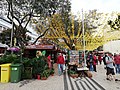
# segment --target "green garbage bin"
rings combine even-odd
[[[22,64],[11,64],[11,69],[10,82],[12,83],[16,83],[20,81],[21,80],[22,68]]]

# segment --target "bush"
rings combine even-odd
[[[0,64],[11,63],[16,63],[20,62],[19,56],[18,58],[17,55],[13,54],[9,54],[11,55],[4,55],[4,56],[0,58]]]

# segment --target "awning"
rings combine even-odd
[[[55,46],[53,45],[30,45],[25,47],[27,48],[25,49],[31,49],[44,50],[51,50],[55,49]]]

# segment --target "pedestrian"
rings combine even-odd
[[[65,66],[66,62],[66,55],[64,53],[63,56],[65,62],[63,66],[63,70],[67,69],[66,68],[66,64]]]
[[[68,65],[68,55],[66,53],[65,60],[65,67],[69,66]]]
[[[93,57],[92,53],[90,53],[89,58],[90,67],[90,71],[93,71]]]
[[[88,67],[90,71],[90,64],[89,53],[86,58],[87,69]]]
[[[57,58],[58,70],[59,77],[61,74],[62,76],[63,70],[64,72],[64,67],[65,61],[63,56],[62,53],[60,53]]]
[[[114,57],[115,66],[116,70],[117,71],[115,72],[120,74],[120,54],[118,55],[119,54],[115,54]]]
[[[94,53],[93,58],[93,69],[96,73],[97,72],[96,68],[97,62],[97,57]]]
[[[106,69],[106,62],[105,58],[107,57],[107,53],[105,53],[102,60],[104,64],[104,69]]]
[[[105,57],[106,63],[106,67],[107,73],[106,71],[107,78],[105,79],[109,80],[113,80],[112,79],[116,80],[115,77],[114,64],[113,66],[114,61],[111,53],[107,53],[106,55],[108,56]]]
[[[102,59],[101,55],[98,55],[98,60],[101,66]]]
[[[47,58],[47,61],[49,69],[53,68],[52,67],[51,61],[52,61],[51,59],[51,55],[49,54]]]

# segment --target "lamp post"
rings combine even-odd
[[[13,42],[12,44],[13,40],[13,28],[14,30],[13,21],[13,15],[12,18],[12,24],[11,35],[10,46],[11,48],[12,46]],[[12,1],[11,2],[12,4]]]
[[[84,19],[83,8],[82,11],[82,28],[83,40],[83,46],[84,58],[84,66],[86,66],[86,62],[85,51],[85,37],[84,33],[85,35],[84,26]]]
[[[13,32],[14,28],[13,23],[13,17],[12,20],[12,24],[11,35],[10,47],[12,47],[12,46],[13,42],[12,44],[13,40]]]

